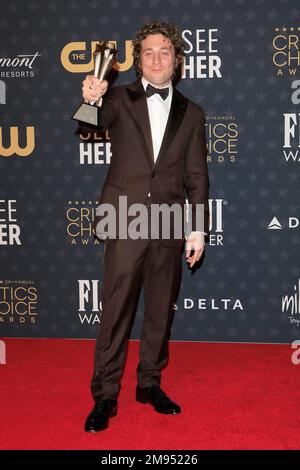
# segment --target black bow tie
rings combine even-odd
[[[153,94],[158,93],[164,101],[168,96],[169,92],[169,88],[156,88],[154,87],[150,84],[148,84],[146,88],[146,94],[147,98],[151,97]]]

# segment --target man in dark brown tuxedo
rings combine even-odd
[[[139,203],[149,208],[153,203],[170,205],[177,203],[183,206],[186,196],[190,205],[190,216],[195,215],[197,205],[202,205],[204,217],[202,227],[196,227],[192,216],[192,228],[186,242],[186,258],[191,268],[200,259],[204,250],[204,235],[208,233],[208,182],[204,118],[203,109],[183,96],[173,85],[174,76],[181,70],[183,58],[183,44],[179,29],[174,25],[157,21],[142,27],[133,43],[134,63],[139,80],[127,86],[112,87],[107,91],[108,83],[88,75],[83,82],[83,96],[85,100],[98,100],[104,95],[100,112],[102,129],[108,129],[111,141],[113,157],[101,195],[100,208],[107,203],[119,210],[120,196],[127,196],[128,205]],[[117,401],[126,355],[127,345],[141,287],[144,287],[144,318],[141,336],[139,363],[137,369],[137,381],[136,398],[138,402],[151,404],[158,413],[180,414],[181,408],[172,401],[160,387],[161,371],[168,362],[168,345],[174,305],[178,293],[181,275],[183,236],[176,238],[172,235],[167,239],[161,236],[156,239],[147,238],[133,239],[120,233],[119,227],[116,234],[105,240],[104,259],[103,310],[95,351],[95,365],[91,388],[95,404],[85,423],[85,431],[94,432],[107,428],[110,417],[117,413]],[[96,233],[101,236],[98,229],[101,216],[95,222]]]

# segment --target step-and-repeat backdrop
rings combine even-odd
[[[103,274],[103,246],[93,236],[91,226],[97,202],[112,156],[109,136],[96,133],[80,134],[71,116],[81,103],[81,82],[93,69],[92,53],[98,40],[114,41],[119,52],[117,68],[112,86],[132,82],[135,78],[131,53],[131,42],[141,25],[155,19],[176,22],[181,28],[185,46],[185,65],[179,91],[205,108],[210,182],[211,230],[204,259],[200,267],[191,274],[184,259],[181,289],[176,303],[172,337],[177,340],[206,341],[288,343],[300,338],[299,226],[300,96],[299,66],[300,62],[300,6],[296,0],[154,0],[72,1],[12,0],[1,5],[0,28],[0,294],[0,336],[94,338],[101,323],[101,294]],[[142,294],[131,338],[138,338],[143,314]]]

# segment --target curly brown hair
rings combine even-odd
[[[175,77],[180,78],[184,55],[184,45],[179,27],[173,23],[167,23],[157,20],[153,22],[145,25],[137,32],[135,40],[133,40],[133,57],[135,70],[138,77],[142,77],[142,71],[140,66],[141,58],[141,44],[144,39],[148,36],[152,34],[161,34],[170,40],[174,48],[175,56],[175,64],[173,78],[174,79]]]

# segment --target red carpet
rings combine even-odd
[[[300,367],[291,363],[291,348],[287,345],[265,345],[198,343],[171,343],[171,356],[169,366],[164,372],[162,386],[171,397],[182,406],[182,415],[166,416],[155,413],[150,405],[143,405],[135,402],[135,370],[138,359],[138,342],[130,342],[127,365],[122,384],[118,415],[111,419],[109,430],[93,435],[84,433],[83,428],[84,420],[93,403],[89,393],[89,383],[92,367],[94,341],[80,340],[59,340],[7,339],[7,365],[0,365],[1,381],[1,420],[0,449],[173,449],[300,449],[298,426],[300,407]]]

